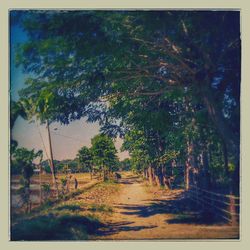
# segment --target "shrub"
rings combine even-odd
[[[84,216],[67,214],[63,214],[59,215],[50,214],[45,216],[38,216],[28,219],[23,220],[19,222],[12,226],[11,231],[11,240],[17,241],[18,240],[28,240],[26,241],[35,240],[33,241],[40,240],[84,240],[88,239],[88,234],[93,234],[102,224],[95,217],[89,216]]]

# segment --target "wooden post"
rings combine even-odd
[[[49,143],[49,147],[50,159],[49,158],[51,172],[52,174],[52,178],[57,194],[57,199],[59,195],[58,184],[57,186],[56,176],[54,164],[53,159],[53,154],[52,147],[51,138],[49,124],[48,120],[47,119],[46,124],[47,130]]]
[[[39,166],[39,171],[40,169],[39,174],[39,178],[40,192],[40,204],[42,204],[42,182],[41,178],[42,170],[41,163]]]
[[[229,200],[230,205],[229,206],[229,210],[231,218],[231,225],[233,226],[237,225],[238,221],[237,223],[236,209],[235,200],[234,196],[230,195]]]
[[[199,201],[198,203],[199,195],[197,185],[195,185],[195,196],[196,204],[196,208],[200,207],[199,206]]]

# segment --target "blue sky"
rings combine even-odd
[[[87,123],[83,117],[81,120],[75,121],[67,125],[61,125],[58,123],[51,124],[51,131],[52,143],[54,158],[58,160],[75,158],[78,150],[83,146],[90,146],[92,137],[99,133],[99,125],[96,123]],[[42,149],[44,152],[44,159],[46,159],[46,152],[48,152],[48,140],[45,127],[38,124],[26,121],[19,117],[16,121],[12,133],[13,139],[17,140],[19,147],[25,147],[29,149]],[[25,79],[29,76],[22,72],[22,67],[16,67],[14,62],[15,56],[15,48],[19,42],[20,43],[27,41],[27,37],[20,27],[15,25],[11,27],[10,35],[11,34],[10,44],[11,52],[11,72],[10,93],[13,100],[18,100],[19,96],[18,91],[25,87]],[[121,160],[128,157],[128,152],[119,152],[118,155]],[[117,139],[115,144],[118,151],[122,143],[121,139]]]

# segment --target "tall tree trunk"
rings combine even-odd
[[[207,109],[209,115],[217,130],[221,136],[224,142],[229,146],[233,147],[234,151],[236,151],[236,146],[239,145],[239,137],[232,132],[232,131],[227,124],[224,118],[223,117],[222,112],[218,109],[215,101],[212,95],[210,88],[207,88],[202,91],[201,92],[203,100],[203,102]]]
[[[158,166],[156,169],[156,173],[155,178],[157,186],[163,186],[163,179],[162,166]]]
[[[93,179],[92,172],[92,167],[89,167],[90,179],[92,180]]]
[[[153,177],[152,168],[151,164],[148,168],[148,172],[149,180],[150,185],[153,185]]]
[[[108,179],[107,173],[108,174],[106,169],[105,168],[104,166],[103,168],[103,181],[107,181]]]
[[[194,161],[194,155],[193,157],[194,151],[194,147],[193,143],[189,140],[187,142],[187,159],[185,165],[185,189],[189,191],[190,185],[193,185],[192,180],[192,173],[193,171],[195,166]]]
[[[185,174],[184,179],[185,185],[185,189],[187,192],[190,188],[190,166],[188,161],[186,161],[185,166]]]
[[[202,182],[202,187],[205,189],[210,189],[211,185],[210,178],[209,170],[208,159],[208,155],[206,147],[202,152],[202,167],[203,165],[202,174],[203,175]]]
[[[227,148],[231,151],[234,158],[235,169],[234,173],[232,177],[233,183],[232,182],[233,188],[233,192],[236,194],[240,193],[239,192],[239,172],[240,142],[240,138],[239,134],[233,132],[232,130],[228,125],[224,117],[223,116],[222,112],[217,106],[210,87],[210,82],[208,78],[207,76],[207,78],[204,83],[205,84],[200,85],[200,93],[202,97],[203,101],[204,104],[207,109],[209,115],[216,128]]]
[[[152,168],[152,177],[153,185],[157,184],[156,183],[156,170],[154,165]]]
[[[167,175],[166,168],[162,165],[161,169],[162,177],[163,181],[162,179],[164,187],[168,189],[171,189],[171,185],[170,185],[168,176]]]

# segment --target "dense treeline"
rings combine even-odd
[[[113,137],[120,136],[124,138],[123,149],[130,151],[132,168],[143,174],[153,184],[170,186],[175,175],[183,174],[183,171],[177,171],[178,167],[183,167],[186,188],[193,184],[208,188],[218,187],[231,188],[237,194],[239,187],[240,96],[240,35],[239,12],[232,11],[62,11],[12,11],[10,21],[20,23],[28,36],[28,42],[20,45],[17,51],[17,63],[22,65],[24,70],[33,76],[26,80],[27,86],[20,93],[20,102],[31,115],[36,115],[42,123],[48,120],[67,124],[71,121],[86,116],[90,122],[99,121],[102,133]]]
[[[90,148],[83,146],[78,152],[75,159],[58,160],[54,160],[55,169],[56,173],[81,173],[88,172],[91,174],[94,172],[102,174],[104,177],[104,170],[105,166],[108,174],[110,174],[119,169],[124,170],[130,170],[130,165],[129,160],[119,162],[114,144],[111,138],[105,135],[98,135],[92,139],[93,144]],[[35,155],[34,150],[30,150],[23,148],[16,147],[12,152],[12,158],[11,171],[12,175],[21,175],[24,167],[23,162],[19,159],[25,158],[27,153]],[[31,162],[32,170],[41,168],[42,172],[47,173],[51,173],[51,170],[49,160],[41,161],[35,164],[33,161],[38,157],[32,157]],[[42,155],[42,150],[38,152]],[[95,150],[98,146],[99,151]],[[96,139],[100,139],[97,142]]]

